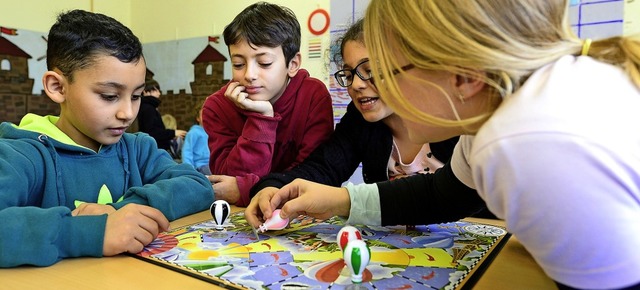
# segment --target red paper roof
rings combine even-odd
[[[212,46],[208,45],[207,45],[203,51],[196,57],[192,63],[193,64],[207,62],[223,62],[227,61],[227,58],[214,48]]]
[[[20,57],[31,58],[31,56],[14,44],[5,38],[1,36],[0,37],[0,54]]]

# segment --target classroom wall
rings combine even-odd
[[[131,20],[131,26],[143,42],[154,42],[190,38],[207,35],[221,34],[225,26],[240,12],[246,7],[258,1],[250,0],[236,0],[232,1],[218,0],[187,0],[183,1],[167,0],[137,0],[131,2],[131,9],[134,16]],[[268,2],[286,6],[292,9],[300,20],[303,36],[307,33],[306,25],[307,16],[314,10],[318,8],[329,9],[329,0],[269,0]]]
[[[75,9],[81,9],[106,14],[116,19],[126,25],[130,27],[131,13],[131,0],[57,0],[53,1],[47,0],[0,0],[0,7],[2,7],[0,14],[0,25],[35,31],[47,32],[56,19],[57,14],[63,11]]]

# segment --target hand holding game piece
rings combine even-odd
[[[345,248],[348,243],[349,242],[353,240],[363,240],[362,235],[358,229],[352,226],[345,226],[338,232],[337,237],[337,242],[341,250],[344,251]]]
[[[359,285],[363,280],[363,275],[364,271],[370,260],[371,254],[370,250],[367,245],[363,240],[356,240],[358,239],[348,242],[348,243],[343,252],[343,257],[345,262],[347,266],[351,271],[351,279],[354,284],[345,289],[366,289],[366,287]]]
[[[283,229],[287,226],[289,222],[288,218],[284,219],[280,217],[280,209],[277,209],[273,211],[271,218],[267,219],[262,225],[260,225],[258,229],[263,233],[268,230],[279,230]]]
[[[210,212],[213,218],[213,220],[216,225],[216,230],[220,231],[224,230],[224,225],[226,221],[230,214],[230,205],[226,201],[222,200],[217,200],[212,203],[210,208]]]

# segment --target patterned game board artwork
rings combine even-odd
[[[161,234],[136,257],[227,288],[246,289],[344,289],[352,283],[339,246],[336,242],[336,234],[345,225],[344,221],[336,217],[323,221],[304,216],[292,220],[286,229],[258,234],[258,239],[241,212],[230,216],[230,222],[222,232],[215,229],[211,220],[178,228]],[[464,221],[411,227],[402,226],[378,227],[357,225],[371,251],[371,260],[364,272],[362,285],[369,289],[458,289],[469,288],[481,273],[478,269],[484,267],[510,236],[503,228]]]

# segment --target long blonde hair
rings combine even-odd
[[[583,42],[572,32],[568,18],[568,2],[564,0],[408,0],[399,1],[371,0],[365,16],[365,42],[373,59],[372,68],[383,81],[376,84],[386,103],[398,114],[413,121],[447,127],[470,125],[488,119],[504,97],[516,91],[534,71],[566,55],[580,55]],[[422,69],[449,72],[454,74],[483,80],[491,89],[491,96],[486,102],[484,113],[468,119],[449,120],[432,116],[412,107],[403,95],[393,75],[393,70],[397,70],[407,63],[399,63],[393,53],[403,56],[407,61]],[[640,43],[637,39],[615,37],[593,42],[589,51],[589,56],[625,69],[636,84],[640,87]],[[436,86],[427,80],[414,80]]]

